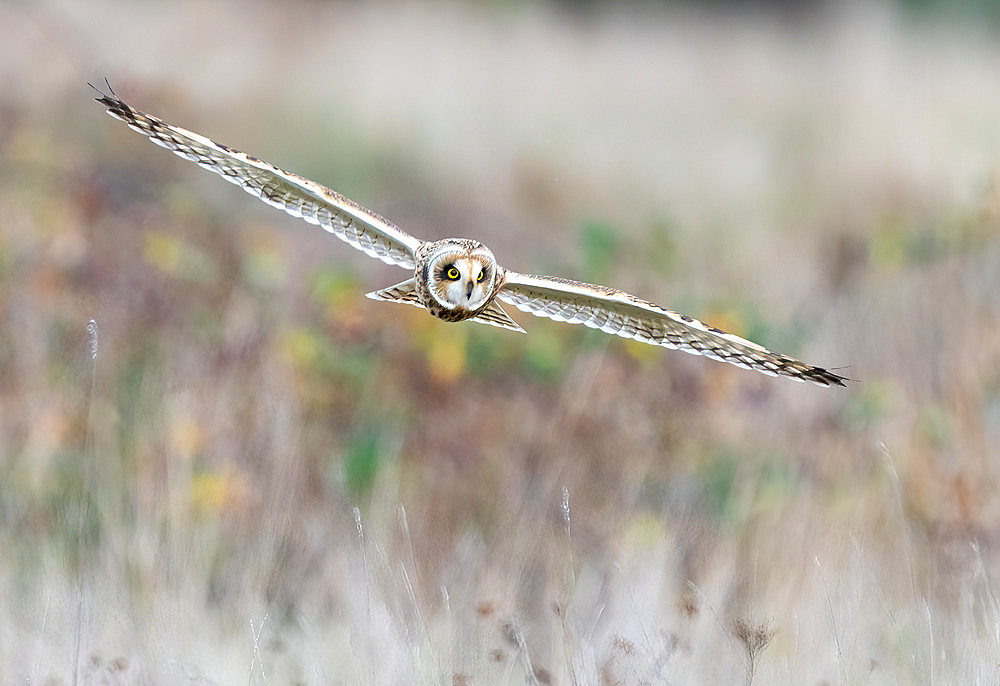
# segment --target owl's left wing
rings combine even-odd
[[[507,270],[505,284],[496,297],[526,312],[558,321],[581,324],[615,335],[711,358],[774,376],[780,375],[825,386],[843,385],[846,378],[822,368],[809,365],[787,356],[774,353],[759,345],[615,289],[554,277],[525,275]]]
[[[269,204],[289,214],[321,227],[358,249],[385,262],[411,269],[415,267],[414,253],[422,241],[404,232],[387,219],[322,185],[216,142],[198,134],[167,123],[130,106],[112,93],[107,95],[95,88],[100,95],[96,100],[107,107],[108,114],[124,122],[132,129],[148,137],[154,143],[219,175]]]

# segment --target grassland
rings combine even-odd
[[[998,439],[1000,435],[1000,79],[1000,45],[990,31],[858,7],[788,20],[767,14],[639,7],[572,14],[544,5],[296,5],[98,2],[0,5],[0,56],[0,563],[0,682],[124,684],[128,683],[987,684],[1000,682]],[[808,387],[542,320],[519,319],[530,335],[434,321],[417,310],[371,302],[360,295],[403,277],[146,142],[104,115],[84,83],[105,77],[136,106],[326,183],[423,237],[478,236],[511,268],[596,280],[620,287],[856,379],[846,391]]]

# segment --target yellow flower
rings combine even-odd
[[[191,502],[196,510],[203,513],[212,512],[217,512],[237,504],[245,497],[245,487],[238,475],[205,472],[194,476],[191,485]]]

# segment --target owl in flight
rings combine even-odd
[[[468,320],[525,332],[502,308],[501,301],[533,315],[586,326],[626,338],[708,357],[773,376],[780,375],[825,386],[844,385],[845,377],[768,350],[759,345],[613,288],[554,277],[521,274],[501,267],[490,250],[478,240],[451,238],[430,242],[413,237],[388,220],[324,186],[132,108],[113,93],[107,94],[92,86],[99,94],[96,100],[107,107],[108,113],[155,143],[219,175],[272,206],[317,225],[369,255],[411,271],[413,275],[400,283],[366,294],[372,299],[413,304],[448,322]]]

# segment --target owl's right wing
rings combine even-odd
[[[148,137],[154,143],[217,174],[274,207],[319,226],[358,249],[385,262],[409,269],[415,268],[414,252],[422,241],[404,232],[388,220],[330,189],[320,184],[218,143],[196,133],[174,126],[131,107],[113,93],[107,95],[95,88],[100,95],[96,100],[106,106],[111,116],[124,122],[132,129]]]
[[[845,378],[823,368],[811,366],[787,356],[774,353],[759,345],[620,291],[611,288],[554,277],[525,275],[507,270],[505,283],[497,295],[499,299],[533,315],[571,323],[581,324],[615,335],[711,358],[774,376],[781,375],[826,386],[844,385]]]

